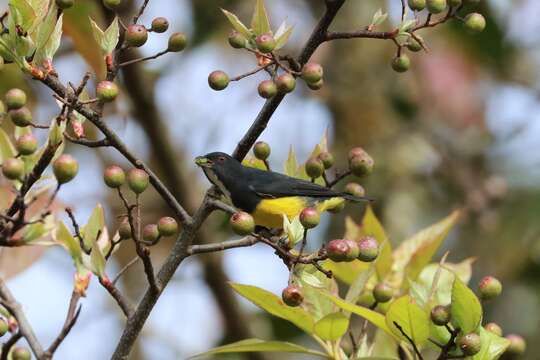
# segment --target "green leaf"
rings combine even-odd
[[[73,236],[64,223],[60,221],[57,226],[56,233],[56,241],[63,245],[68,251],[70,255],[76,264],[80,264],[82,261],[82,251],[79,243]]]
[[[39,238],[40,238],[46,234],[48,229],[44,223],[36,223],[29,225],[25,226],[23,231],[22,240],[27,244]]]
[[[252,37],[252,34],[250,30],[240,21],[236,15],[224,9],[221,9],[224,14],[227,18],[235,30],[243,35],[248,39]]]
[[[265,6],[263,0],[257,0],[256,7],[252,19],[251,23],[251,27],[255,34],[258,35],[271,32],[270,24]]]
[[[254,352],[270,352],[301,353],[328,358],[327,355],[319,351],[311,350],[295,344],[287,342],[273,341],[266,341],[258,339],[247,339],[215,348],[205,352],[191,356],[190,359],[205,356],[218,354],[231,353]]]
[[[383,227],[377,218],[371,206],[368,204],[362,222],[362,226],[360,230],[362,236],[371,236],[375,238],[381,248],[375,264],[377,275],[382,280],[391,270],[393,261],[392,256],[392,247]]]
[[[278,50],[285,46],[291,34],[292,34],[293,28],[292,26],[288,26],[285,21],[280,25],[280,26],[276,32],[275,36],[276,47],[275,45],[275,50]]]
[[[101,204],[97,204],[92,213],[86,225],[81,228],[81,233],[85,247],[88,249],[92,248],[95,243],[98,239],[98,235],[103,231],[105,226],[104,213]]]
[[[350,262],[334,262],[330,260],[325,260],[322,264],[324,269],[331,271],[334,277],[335,277],[340,281],[350,286],[360,274],[365,271],[369,268],[371,264],[357,260]]]
[[[301,271],[300,275],[299,276],[302,282],[312,287],[319,288],[324,288],[325,286],[321,280],[316,276],[306,271]]]
[[[403,340],[407,339],[397,327],[396,324],[398,324],[406,335],[412,339],[416,345],[420,346],[426,342],[430,333],[429,323],[430,325],[430,319],[426,311],[419,306],[410,296],[406,295],[397,299],[391,303],[386,315],[386,324],[396,336]]]
[[[416,25],[416,19],[408,19],[410,20],[405,20],[404,22],[400,24],[399,31],[400,33],[404,33],[409,31],[411,29]]]
[[[391,335],[394,335],[386,323],[383,315],[379,313],[364,307],[359,306],[349,303],[344,300],[330,294],[323,292],[321,292],[322,295],[327,297],[343,310],[353,313],[367,320],[374,325],[379,328]]]
[[[387,13],[383,13],[382,10],[383,9],[378,9],[376,13],[374,15],[372,19],[371,26],[377,26],[381,24],[387,19],[388,15]]]
[[[119,31],[118,20],[116,17],[111,23],[104,33],[97,24],[91,19],[90,20],[93,32],[94,38],[99,45],[104,55],[111,54],[115,48],[118,42],[119,36]]]
[[[92,248],[90,256],[90,259],[92,267],[92,272],[98,276],[100,278],[104,276],[105,272],[106,260],[100,248],[97,244],[97,240],[96,240],[93,247]]]
[[[36,47],[36,52],[33,59],[33,62],[38,65],[42,65],[47,61],[52,61],[52,60],[60,45],[62,34],[63,14],[57,20],[56,17],[57,12],[55,8],[51,6],[51,10],[45,19],[43,25],[38,28],[38,33]]]
[[[292,145],[289,150],[288,157],[285,163],[284,168],[284,173],[289,176],[293,177],[297,177],[298,175],[298,165],[295,153],[292,147]]]
[[[510,341],[493,333],[486,330],[482,327],[480,327],[480,334],[482,346],[480,352],[475,355],[471,357],[471,360],[492,360],[497,359],[505,352],[507,348],[510,344]]]
[[[313,333],[313,329],[314,321],[311,315],[301,308],[286,306],[279,297],[272,293],[260,288],[254,286],[231,283],[231,285],[236,292],[264,310],[273,315],[289,321],[291,322],[304,331],[309,334]]]
[[[24,0],[9,0],[10,16],[11,17],[14,25],[18,25],[25,31],[29,31],[34,23],[37,17],[35,12],[33,8],[28,1]],[[15,33],[14,36],[18,36]]]
[[[452,324],[457,328],[459,327],[464,333],[469,333],[477,330],[481,323],[482,315],[482,307],[479,300],[472,290],[465,285],[458,277],[455,277],[452,290],[451,301]]]
[[[302,292],[304,296],[303,307],[312,317],[316,321],[331,313],[337,312],[338,308],[333,302],[326,297],[320,295],[321,289],[323,289],[327,292],[332,294],[337,295],[338,291],[338,287],[336,281],[332,278],[328,278],[321,272],[312,265],[303,265],[297,264],[295,268],[295,273],[297,272],[297,268],[300,268],[298,277],[302,286]],[[318,286],[312,286],[316,284]]]
[[[1,128],[0,129],[0,162],[2,162],[7,159],[10,158],[14,157],[16,155],[16,151],[14,146],[11,141],[8,134]]]
[[[374,273],[374,265],[375,264],[371,263],[367,270],[360,272],[356,278],[351,284],[347,292],[345,299],[348,302],[353,303],[357,303],[358,299],[364,290],[368,282]]]
[[[327,315],[318,321],[314,326],[314,331],[317,336],[324,340],[330,341],[334,341],[340,339],[347,331],[349,324],[349,318],[340,312],[336,312]]]
[[[66,122],[62,120],[59,124],[56,119],[52,119],[50,126],[48,137],[48,139],[49,145],[53,146],[58,144],[62,142],[64,137],[63,133],[64,133],[66,126]]]
[[[283,228],[288,238],[289,245],[292,247],[303,239],[304,229],[302,225],[299,220],[299,218],[297,215],[291,222],[286,215],[283,215]]]

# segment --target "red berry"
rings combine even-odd
[[[299,219],[302,225],[305,229],[310,229],[315,227],[319,224],[320,220],[320,216],[319,212],[315,209],[310,207],[306,208],[304,208],[300,214]]]
[[[230,219],[230,223],[233,230],[236,234],[241,235],[246,235],[250,234],[254,231],[255,227],[255,223],[253,217],[249,214],[245,212],[240,211],[233,214]]]
[[[301,291],[297,286],[293,285],[288,285],[282,292],[282,299],[285,304],[292,307],[296,307],[300,305],[303,301],[304,298]]]
[[[148,33],[146,28],[142,25],[137,24],[129,25],[125,33],[125,40],[128,45],[135,47],[139,47],[145,44],[148,38]]]

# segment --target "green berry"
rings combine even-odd
[[[175,235],[178,231],[178,224],[174,218],[170,217],[163,217],[159,219],[158,224],[157,224],[160,235],[166,237]]]
[[[29,133],[22,135],[16,140],[15,146],[19,154],[26,156],[32,154],[37,150],[38,146],[38,142],[36,138],[33,134]]]
[[[11,359],[14,360],[31,360],[31,355],[30,351],[26,348],[22,347],[16,347],[12,350],[11,355]]]
[[[55,2],[58,7],[59,8],[64,10],[70,8],[74,5],[74,0],[55,0]]]
[[[410,9],[417,11],[419,11],[423,10],[426,6],[426,0],[408,0],[408,4]]]
[[[134,169],[129,170],[127,177],[128,185],[131,190],[136,194],[140,194],[145,191],[149,184],[149,176],[144,170],[136,168],[132,168]]]
[[[394,289],[387,284],[385,283],[378,283],[373,289],[373,295],[377,303],[385,303],[391,300],[393,296],[394,292]]]
[[[345,192],[353,196],[357,197],[361,197],[365,196],[365,191],[364,189],[361,185],[357,183],[351,182],[352,183],[348,183],[345,188]]]
[[[322,162],[322,161],[317,158],[311,158],[306,162],[305,167],[306,174],[310,177],[310,178],[315,179],[321,176],[324,172],[324,166]]]
[[[209,86],[214,90],[219,91],[225,89],[228,85],[230,80],[228,75],[224,72],[219,70],[216,70],[209,74],[208,81]]]
[[[469,333],[458,338],[456,342],[459,347],[463,353],[463,354],[467,356],[471,356],[477,354],[481,349],[481,339],[479,335],[475,333]]]
[[[484,325],[485,330],[486,330],[498,336],[502,336],[503,335],[503,331],[501,327],[497,324],[493,322],[491,322]]]
[[[433,307],[430,314],[432,322],[436,325],[439,326],[443,326],[447,324],[450,320],[451,315],[450,314],[450,310],[448,306],[438,305],[434,307]]]
[[[312,90],[316,91],[320,89],[321,89],[324,84],[324,83],[323,79],[320,80],[314,83],[307,83],[308,88]]]
[[[465,28],[471,32],[477,33],[481,32],[485,29],[486,25],[486,21],[483,15],[482,15],[478,13],[471,13],[466,16],[464,20]]]
[[[418,52],[422,50],[423,49],[421,44],[417,40],[410,38],[406,46],[409,50],[413,52]]]
[[[120,3],[121,5],[121,0],[103,0],[103,2],[104,6],[112,10],[114,10],[119,7]]]
[[[292,307],[296,307],[300,305],[303,301],[304,298],[300,289],[300,288],[294,285],[288,285],[282,292],[282,299],[285,304]]]
[[[13,88],[8,91],[5,96],[5,102],[8,110],[17,109],[21,108],[25,105],[27,101],[27,97],[25,92],[22,90],[17,88]]]
[[[160,235],[160,233],[156,224],[149,224],[145,226],[144,227],[142,231],[142,237],[144,241],[151,243],[156,242]]]
[[[24,163],[21,159],[17,158],[10,158],[5,160],[2,164],[2,172],[4,176],[8,179],[13,180],[22,179],[24,172]]]
[[[179,52],[183,50],[184,50],[187,45],[188,42],[186,34],[185,34],[181,32],[177,32],[170,35],[168,42],[168,50],[172,52]]]
[[[148,33],[146,28],[142,25],[137,24],[133,24],[128,26],[125,33],[125,40],[128,45],[134,47],[139,47],[145,44],[148,38]]]
[[[426,0],[426,6],[428,10],[431,14],[438,14],[444,11],[447,7],[447,1],[445,0]]]
[[[273,80],[263,80],[258,86],[258,93],[262,98],[267,99],[271,98],[277,94],[277,87]]]
[[[325,169],[327,169],[331,168],[334,164],[334,158],[332,154],[328,152],[324,151],[325,152],[321,152],[317,157],[322,163]]]
[[[131,227],[127,218],[125,218],[120,224],[118,230],[118,234],[119,232],[120,239],[128,239],[132,237],[131,228]]]
[[[347,244],[349,248],[348,253],[347,251],[345,262],[350,262],[355,260],[359,257],[360,250],[358,242],[354,241],[355,240],[344,239],[344,240]]]
[[[320,215],[318,211],[314,208],[308,207],[303,209],[299,216],[299,219],[302,225],[305,229],[310,229],[315,227],[319,224],[320,220]]]
[[[331,213],[336,214],[342,211],[345,207],[345,202],[340,202],[339,204],[331,208],[327,209],[327,211]]]
[[[370,174],[373,170],[374,162],[370,155],[364,151],[362,153],[349,159],[349,168],[353,175],[360,177]]]
[[[258,50],[262,53],[269,53],[273,51],[276,45],[276,43],[274,38],[271,33],[266,33],[258,36],[255,40]]]
[[[393,59],[391,64],[394,71],[401,73],[408,71],[410,67],[410,59],[406,54],[402,53],[400,56],[396,57]]]
[[[233,214],[230,219],[230,223],[233,231],[239,235],[247,235],[252,233],[255,229],[255,223],[253,217],[249,214],[245,212],[240,211]]]
[[[374,261],[377,257],[379,253],[379,247],[377,242],[374,237],[369,236],[361,238],[358,244],[360,251],[358,257],[359,260],[366,262],[370,262]]]
[[[4,336],[7,332],[8,332],[9,328],[8,324],[4,319],[0,318],[0,337]]]
[[[526,344],[525,340],[521,336],[514,334],[510,334],[505,337],[505,338],[510,341],[510,344],[506,350],[505,355],[516,356],[521,355],[525,352],[526,348]]]
[[[448,5],[452,7],[457,7],[462,5],[462,0],[448,0]]]
[[[487,277],[482,278],[478,285],[480,297],[483,300],[490,300],[500,295],[502,291],[502,285],[500,281],[494,277],[490,276],[485,276]]]
[[[288,73],[284,73],[276,78],[275,82],[277,87],[278,92],[282,93],[283,94],[292,92],[295,88],[296,84],[296,79],[292,75]]]
[[[329,259],[335,262],[349,262],[355,260],[359,254],[359,247],[357,243],[351,240],[343,239],[336,239],[329,242],[326,246],[326,252]]]
[[[123,169],[116,165],[111,165],[106,168],[104,172],[104,181],[107,186],[113,188],[119,188],[125,183],[126,177],[125,173]]]
[[[323,69],[321,65],[317,63],[309,63],[305,65],[304,65],[302,69],[301,76],[304,81],[309,84],[314,84],[319,82],[323,77]]]
[[[100,101],[105,103],[114,101],[118,95],[119,91],[118,87],[115,83],[110,81],[105,80],[98,83],[96,89],[96,93],[97,97]]]
[[[63,154],[55,160],[53,164],[53,172],[59,184],[63,184],[68,182],[72,180],[77,174],[79,168],[77,160],[68,154]]]
[[[33,117],[31,111],[26,107],[21,107],[21,108],[9,110],[8,114],[11,120],[14,124],[15,125],[20,127],[24,127],[28,126],[32,124]]]
[[[266,160],[269,156],[271,152],[271,148],[270,148],[269,144],[263,141],[259,141],[255,143],[253,148],[253,152],[256,158],[260,160]]]
[[[151,30],[154,32],[158,33],[162,33],[167,31],[169,27],[169,23],[167,19],[163,17],[158,17],[154,19],[153,18],[151,25]]]
[[[247,38],[242,34],[238,32],[233,30],[230,34],[228,38],[228,41],[231,46],[232,47],[238,49],[245,48],[248,42]]]

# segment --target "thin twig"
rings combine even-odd
[[[44,359],[52,359],[55,352],[60,345],[68,335],[75,324],[81,312],[82,306],[77,306],[79,300],[81,296],[80,293],[74,290],[72,294],[67,314],[66,319],[60,333],[55,339],[46,351],[44,355]]]
[[[144,1],[137,14],[133,19],[133,24],[136,24],[141,16],[142,16],[149,2],[149,0],[144,0]]]
[[[68,207],[68,208],[65,209],[65,211],[68,215],[72,223],[75,232],[75,236],[78,240],[81,248],[87,255],[90,255],[91,251],[91,249],[86,248],[85,243],[84,245],[84,240],[80,232],[80,229],[78,224],[73,213],[72,209]]]
[[[263,66],[260,66],[252,70],[237,76],[229,79],[231,80],[229,81],[238,81],[242,79],[255,74],[269,67],[275,63],[273,62],[271,62]]]
[[[124,314],[128,318],[130,318],[134,312],[134,308],[123,295],[109,279],[100,276],[99,280],[100,284],[105,288],[117,303]]]
[[[113,279],[112,282],[113,285],[117,285],[116,284],[122,275],[140,260],[142,259],[138,256],[134,258],[123,267]]]
[[[121,63],[117,65],[119,68],[137,63],[155,59],[170,52],[168,49],[166,49],[159,52],[154,55],[141,58],[134,59]]]
[[[395,320],[393,323],[394,325],[407,340],[411,345],[412,346],[414,351],[418,358],[418,359],[423,360],[423,357],[420,352],[417,346],[414,341]]]

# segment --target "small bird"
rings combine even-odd
[[[244,166],[236,159],[223,152],[213,152],[206,155],[197,157],[194,162],[202,168],[209,181],[218,187],[223,194],[237,208],[252,215],[256,225],[270,228],[283,228],[283,214],[291,220],[300,214],[305,207],[314,207],[321,212],[340,206],[346,200],[357,202],[370,201],[366,198],[354,196],[344,192],[340,192],[311,182],[277,173]]]

